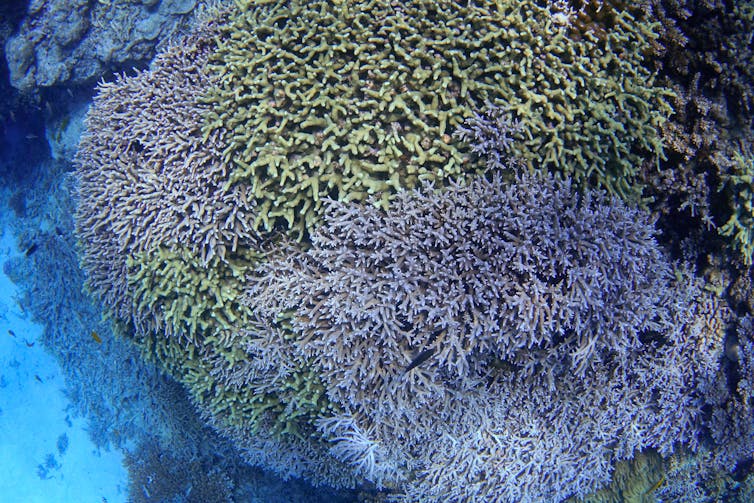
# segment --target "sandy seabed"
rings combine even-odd
[[[88,437],[86,419],[73,416],[68,410],[70,404],[64,393],[65,382],[55,360],[38,342],[43,327],[30,321],[15,299],[16,287],[5,274],[0,272],[0,500],[4,503],[125,503],[127,499],[127,476],[121,452],[97,448]],[[4,263],[10,256],[21,253],[17,248],[15,237],[7,227],[3,227],[0,242],[0,264]]]

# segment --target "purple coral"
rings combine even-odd
[[[522,130],[518,121],[511,118],[511,114],[503,108],[488,103],[485,109],[480,112],[475,112],[456,128],[454,135],[457,139],[470,144],[472,152],[482,158],[490,169],[497,169],[505,167],[512,163],[515,164],[515,158],[509,154],[514,141],[514,136]]]
[[[608,481],[614,463],[650,446],[669,454],[677,443],[697,445],[703,399],[694,387],[715,368],[696,353],[705,350],[706,324],[695,322],[707,316],[698,283],[685,273],[679,282],[656,240],[650,215],[596,192],[578,195],[568,182],[549,175],[514,174],[509,182],[499,174],[438,190],[429,185],[399,194],[387,212],[373,206],[331,202],[310,250],[287,250],[263,265],[246,301],[274,326],[284,317],[295,337],[277,338],[275,353],[315,366],[335,407],[351,412],[358,438],[341,433],[331,452],[361,474],[375,472],[377,455],[390,463],[372,479],[400,485],[408,502],[420,498],[443,501],[495,498],[501,501],[536,501],[588,494]],[[274,341],[250,340],[248,352]]]
[[[89,276],[88,284],[117,318],[130,319],[133,300],[126,281],[128,274],[127,259],[141,252],[151,252],[161,246],[184,246],[206,263],[216,256],[224,259],[238,249],[253,246],[258,242],[258,235],[251,228],[255,213],[250,186],[242,184],[227,185],[227,164],[222,161],[223,132],[216,132],[204,139],[201,132],[202,116],[207,107],[199,99],[214,81],[203,68],[213,49],[213,27],[208,27],[206,32],[185,37],[180,44],[173,45],[155,59],[151,69],[130,77],[122,76],[112,83],[103,83],[86,119],[87,132],[82,137],[76,158],[79,199],[76,219],[77,233],[82,245],[82,263]]]
[[[437,366],[448,377],[466,378],[475,362],[495,357],[534,367],[531,354],[557,350],[558,357],[570,356],[569,368],[581,375],[602,352],[621,352],[637,345],[640,332],[661,328],[655,312],[672,273],[655,240],[655,232],[647,215],[597,194],[577,195],[568,183],[551,176],[518,175],[508,185],[498,176],[477,179],[467,186],[456,185],[439,194],[430,187],[400,194],[387,214],[373,206],[331,203],[324,226],[312,236],[314,248],[300,259],[295,269],[312,274],[297,277],[297,290],[304,298],[280,292],[274,298],[296,299],[300,330],[326,353],[319,355],[326,367],[331,367],[329,350],[346,344],[352,349],[365,343],[374,352],[385,340],[387,354],[384,380],[398,378],[422,350],[434,350],[427,366]],[[357,389],[359,372],[339,378],[344,391]],[[290,263],[269,263],[271,275],[290,268]],[[353,357],[353,365],[361,365],[359,358]]]
[[[754,459],[754,318],[746,316],[740,320],[737,332],[738,342],[733,347],[735,359],[730,376],[721,372],[715,385],[708,394],[707,400],[713,408],[707,427],[714,442],[720,448],[715,451],[714,464],[719,468],[732,472],[741,461]],[[733,391],[728,388],[729,376],[734,382]]]

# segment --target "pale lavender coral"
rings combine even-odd
[[[748,411],[754,413],[754,319],[748,316],[743,319],[739,332],[739,336],[741,340],[738,353],[739,375],[739,380],[737,384],[737,392],[742,404],[743,408]]]
[[[104,302],[111,314],[120,319],[130,319],[133,300],[127,284],[128,270],[126,260],[137,253],[152,251],[161,246],[171,248],[181,246],[207,262],[214,256],[222,258],[244,246],[252,246],[259,241],[251,227],[255,214],[250,186],[243,184],[226,185],[228,167],[222,160],[223,131],[218,131],[204,138],[200,130],[206,105],[200,103],[201,96],[212,84],[212,77],[206,74],[205,63],[214,47],[214,26],[209,25],[165,50],[154,61],[151,69],[130,77],[120,76],[115,82],[102,84],[86,119],[87,131],[82,137],[76,158],[78,185],[77,235],[82,245],[82,264],[88,275],[88,285]]]
[[[516,173],[507,184],[497,175],[438,191],[430,186],[399,194],[388,212],[369,206],[331,202],[310,250],[285,249],[259,269],[259,276],[250,286],[247,301],[274,328],[283,314],[296,337],[248,338],[247,354],[260,354],[257,347],[288,360],[315,364],[332,402],[351,413],[354,424],[323,430],[335,442],[330,452],[360,475],[380,483],[399,483],[405,500],[462,501],[487,498],[502,501],[554,501],[575,494],[584,496],[608,481],[614,463],[650,446],[669,454],[679,444],[697,447],[704,402],[698,383],[710,382],[720,350],[719,340],[708,333],[720,310],[689,272],[674,272],[657,244],[650,216],[596,193],[576,194],[568,183],[551,176]],[[390,470],[376,470],[380,458]]]
[[[475,112],[456,128],[454,135],[457,139],[470,144],[472,152],[484,160],[489,168],[494,169],[504,168],[510,164],[515,164],[515,160],[510,154],[515,135],[522,130],[519,122],[511,118],[511,114],[502,107],[493,105],[488,103],[484,110]]]
[[[424,398],[420,376],[426,366],[440,368],[445,378],[466,379],[473,363],[496,357],[524,365],[529,373],[552,371],[537,364],[541,355],[557,349],[558,361],[570,355],[570,362],[560,362],[581,376],[601,354],[623,352],[637,345],[640,331],[661,329],[666,321],[657,316],[656,309],[662,302],[671,271],[654,239],[653,225],[645,214],[595,194],[577,196],[568,183],[552,177],[519,173],[507,186],[500,177],[479,178],[467,186],[456,185],[439,194],[428,187],[398,195],[388,214],[371,205],[331,203],[323,226],[312,237],[314,246],[308,253],[269,262],[266,272],[275,288],[264,297],[298,311],[295,326],[309,343],[308,351],[339,376],[336,380],[344,394],[358,394],[365,374],[373,376],[374,359],[360,356],[382,354],[384,361],[376,361],[382,383],[405,388],[403,373],[420,351],[434,352],[428,364],[411,373],[411,396]],[[331,359],[349,354],[346,363]]]

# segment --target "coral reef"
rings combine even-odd
[[[125,464],[131,475],[129,482],[129,501],[135,503],[155,503],[172,501],[190,503],[230,503],[234,502],[232,481],[208,459],[202,460],[198,459],[186,464],[184,460],[155,448],[154,444],[145,441],[135,449],[133,454],[127,454]]]
[[[675,91],[673,102],[675,113],[662,127],[667,159],[660,167],[644,166],[641,177],[648,185],[647,195],[655,200],[653,206],[664,215],[659,224],[670,233],[676,233],[678,229],[701,229],[707,232],[700,239],[700,259],[711,253],[717,255],[726,254],[729,272],[734,276],[746,276],[746,254],[737,249],[736,238],[731,234],[728,239],[719,239],[715,236],[731,217],[730,207],[736,204],[731,198],[737,196],[731,190],[719,191],[720,182],[728,183],[736,175],[737,157],[741,151],[741,143],[750,144],[754,139],[754,116],[752,86],[754,79],[754,39],[750,36],[754,29],[754,3],[707,0],[653,0],[647,8],[658,21],[661,47],[655,59],[661,66],[660,81]],[[721,251],[721,247],[733,244],[733,253]]]
[[[718,231],[721,235],[730,237],[734,247],[741,256],[744,264],[749,267],[754,263],[753,259],[754,251],[754,152],[742,143],[740,152],[736,152],[733,166],[728,173],[724,174],[721,180],[719,190],[724,191],[730,204],[729,212],[730,216],[724,224],[718,227]]]
[[[88,286],[138,349],[183,385],[208,424],[235,441],[247,460],[287,477],[304,477],[315,484],[385,490],[400,501],[543,501],[586,496],[608,484],[617,464],[651,448],[665,458],[682,449],[700,453],[750,433],[747,377],[728,395],[722,359],[730,310],[684,265],[674,264],[660,246],[653,216],[634,205],[642,198],[642,175],[663,156],[661,130],[672,101],[683,104],[685,97],[655,84],[650,56],[658,51],[656,27],[618,2],[590,2],[577,14],[563,2],[385,0],[257,2],[241,1],[159,55],[150,69],[100,86],[76,160],[78,187],[76,224]],[[747,173],[721,178],[725,192],[742,194],[731,234],[747,226]],[[742,343],[736,369],[750,375],[750,347]],[[734,464],[750,454],[744,445],[718,464]],[[664,137],[682,140],[686,131],[669,133]],[[688,204],[704,205],[689,192]]]
[[[186,338],[188,342],[195,342],[198,335],[209,336],[247,324],[249,315],[238,302],[244,289],[246,272],[258,261],[252,252],[240,251],[232,258],[223,261],[215,255],[204,264],[200,258],[181,248],[169,249],[159,247],[150,252],[138,252],[127,259],[128,277],[128,286],[133,296],[133,319],[140,332],[163,333],[171,337]]]
[[[665,484],[665,461],[655,452],[650,450],[639,454],[630,460],[618,463],[611,477],[611,483],[609,487],[583,498],[572,498],[566,501],[570,503],[652,503],[656,501],[655,494],[658,488]]]
[[[310,360],[322,377],[330,399],[347,412],[320,419],[319,430],[332,443],[331,452],[359,474],[385,487],[400,486],[404,500],[461,501],[491,497],[507,501],[558,500],[574,494],[585,496],[608,481],[614,462],[651,446],[668,455],[679,444],[698,446],[704,398],[700,391],[714,378],[721,350],[724,309],[712,298],[702,294],[698,283],[680,270],[676,281],[656,242],[649,217],[600,195],[577,196],[567,182],[521,174],[504,185],[499,177],[435,191],[429,186],[399,194],[387,213],[372,205],[329,203],[322,226],[312,237],[313,248],[305,252],[287,251],[263,264],[247,298],[274,327],[283,313],[297,337],[266,339],[286,360]],[[247,343],[250,349],[265,338],[258,336]]]
[[[289,411],[294,405],[304,411],[306,405],[316,410],[327,406],[321,402],[306,369],[294,369],[282,378],[284,382],[271,395],[253,384],[259,380],[227,383],[210,374],[215,366],[234,362],[239,349],[228,342],[231,328],[248,324],[249,310],[239,304],[245,280],[259,256],[263,240],[251,229],[256,212],[248,184],[226,184],[228,167],[220,161],[221,132],[203,138],[199,129],[201,112],[207,107],[198,102],[213,80],[203,69],[215,35],[211,23],[198,35],[171,47],[154,61],[152,68],[131,78],[121,77],[115,83],[102,85],[87,123],[88,132],[82,139],[77,159],[78,197],[77,234],[83,246],[82,263],[88,274],[87,285],[102,300],[110,315],[126,323],[145,355],[160,362],[177,380],[189,386],[194,401],[214,404],[217,412],[230,408],[234,417],[242,410],[249,411],[249,419],[254,425],[257,411],[276,411],[280,424],[278,431],[295,432],[297,417]],[[132,96],[135,100],[125,108],[121,97]]]
[[[735,471],[737,463],[754,460],[754,318],[747,316],[740,319],[736,339],[729,352],[733,354],[733,369],[726,373],[722,369],[715,386],[710,389],[707,401],[715,406],[710,423],[710,434],[717,444],[725,447],[711,454],[716,468],[731,472]]]
[[[271,303],[273,316],[294,310],[292,325],[304,355],[315,355],[315,363],[329,382],[338,383],[329,395],[350,406],[385,407],[381,397],[372,395],[373,389],[391,389],[399,409],[402,400],[423,404],[433,399],[436,392],[430,381],[402,377],[417,352],[432,351],[432,363],[444,380],[462,381],[475,372],[474,365],[493,356],[523,367],[527,374],[556,371],[557,367],[546,364],[545,354],[554,353],[570,371],[581,377],[605,351],[622,355],[638,345],[640,332],[667,329],[657,315],[671,272],[654,240],[654,231],[645,214],[593,194],[579,198],[569,183],[522,174],[505,186],[499,176],[489,183],[480,178],[467,186],[453,185],[439,197],[427,186],[398,194],[388,214],[374,206],[331,204],[323,226],[312,237],[313,249],[296,256],[286,253],[281,259],[271,258],[265,264],[264,290],[250,289],[249,305]],[[543,362],[532,357],[541,353]]]
[[[196,495],[194,501],[214,501],[205,497],[199,498],[199,490],[205,482],[231,481],[232,497],[221,501],[309,502],[353,502],[354,494],[314,489],[302,481],[283,481],[267,472],[249,467],[232,444],[208,427],[197,412],[185,389],[155,364],[145,361],[139,348],[133,344],[120,323],[111,324],[102,319],[103,309],[84,290],[85,273],[78,265],[79,260],[74,234],[71,165],[59,162],[48,162],[37,170],[38,174],[27,188],[25,211],[11,220],[22,250],[35,250],[3,263],[4,272],[19,286],[18,303],[31,319],[45,327],[39,342],[57,359],[65,379],[65,393],[70,401],[70,417],[83,417],[87,419],[89,435],[98,447],[123,449],[127,452],[130,484],[132,488],[129,501],[156,501],[161,493],[153,489],[162,488],[175,496]],[[153,500],[148,499],[140,486],[150,475]],[[57,446],[58,453],[65,449],[65,437],[60,437]],[[153,477],[165,473],[168,480]]]
[[[665,481],[655,492],[656,500],[661,502],[674,503],[702,503],[718,501],[732,502],[749,501],[745,497],[741,499],[742,493],[739,489],[739,485],[727,471],[722,471],[716,468],[712,452],[708,450],[703,450],[693,455],[684,452],[670,457],[667,463],[668,467],[665,476]]]
[[[156,59],[151,70],[143,72],[132,78],[120,77],[115,83],[103,84],[86,121],[87,132],[82,138],[76,160],[78,166],[79,198],[77,221],[78,236],[83,246],[82,263],[89,276],[88,284],[116,318],[128,319],[134,299],[127,286],[128,270],[127,257],[133,257],[135,269],[160,246],[182,246],[185,253],[207,264],[215,257],[226,261],[239,249],[253,248],[259,239],[251,228],[255,213],[250,188],[242,184],[226,185],[227,166],[219,161],[221,141],[216,134],[202,140],[200,129],[203,106],[197,101],[211,83],[203,68],[211,45],[212,28],[208,27],[204,38],[195,38],[173,46]],[[123,96],[131,97],[126,107]]]
[[[654,1],[655,9],[663,23],[664,29],[663,43],[666,47],[666,72],[685,82],[687,89],[696,80],[704,94],[712,98],[723,97],[731,118],[741,126],[751,127],[754,110],[754,92],[751,87],[754,80],[754,67],[751,63],[754,52],[752,42],[751,29],[754,24],[754,3],[748,0],[738,2],[709,0],[669,0],[664,2]],[[687,43],[693,44],[693,50],[688,50]]]

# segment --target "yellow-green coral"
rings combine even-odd
[[[654,450],[649,450],[636,454],[632,459],[622,461],[617,464],[610,483],[607,487],[588,496],[581,498],[570,498],[567,503],[654,503],[657,499],[657,491],[665,482],[665,473],[666,469],[664,460]]]
[[[186,248],[174,248],[160,247],[153,251],[137,253],[126,262],[129,270],[128,283],[133,292],[133,308],[136,318],[147,320],[168,333],[186,337],[195,342],[198,335],[206,336],[241,325],[248,316],[248,309],[237,302],[245,287],[244,281],[248,272],[256,263],[259,257],[257,253],[243,249],[223,261],[215,255],[205,264],[198,255],[192,253]]]
[[[326,414],[331,408],[318,375],[304,364],[293,362],[294,368],[272,389],[266,382],[248,381],[244,387],[226,384],[221,377],[224,372],[233,372],[236,364],[255,357],[244,352],[244,340],[235,333],[251,323],[249,308],[238,301],[245,286],[246,276],[261,257],[258,253],[242,250],[224,261],[215,256],[206,263],[183,247],[172,248],[162,247],[150,252],[139,252],[128,261],[130,272],[128,282],[133,291],[135,319],[146,318],[152,329],[137,331],[136,338],[144,353],[160,362],[176,379],[186,385],[194,401],[205,406],[223,423],[258,428],[262,422],[276,434],[299,434],[301,425],[310,424],[317,415]],[[169,334],[187,337],[193,343],[187,344],[178,337],[165,337],[153,330],[163,330]]]
[[[723,176],[719,189],[728,192],[730,198],[729,202],[731,214],[725,224],[718,228],[719,233],[724,236],[732,238],[734,247],[740,254],[745,265],[751,266],[753,262],[754,248],[754,155],[742,144],[741,152],[736,152],[732,172]]]
[[[600,184],[622,197],[635,198],[640,192],[633,178],[643,154],[661,155],[661,144],[657,129],[670,109],[663,100],[668,91],[654,85],[651,73],[642,63],[654,35],[651,25],[634,20],[628,12],[618,12],[611,30],[602,38],[588,32],[578,41],[570,37],[564,18],[545,3],[531,0],[483,1],[413,0],[396,3],[388,0],[295,1],[283,2],[238,1],[239,10],[224,29],[209,67],[220,75],[219,84],[205,99],[212,107],[205,116],[204,136],[224,127],[232,138],[224,151],[224,161],[235,166],[228,183],[251,183],[260,208],[256,226],[271,229],[279,222],[301,233],[316,223],[326,195],[340,200],[364,200],[368,194],[379,193],[384,206],[393,192],[415,186],[420,179],[444,180],[474,170],[468,159],[468,146],[450,137],[456,125],[488,102],[510,109],[523,125],[518,151],[532,167],[553,167],[580,180]]]
[[[302,435],[304,431],[308,431],[316,418],[333,414],[337,409],[327,398],[324,387],[317,372],[306,365],[294,362],[294,369],[273,386],[262,380],[251,380],[242,386],[230,385],[218,376],[218,368],[212,365],[212,355],[222,358],[232,358],[229,353],[241,351],[237,343],[228,348],[221,339],[209,338],[200,345],[186,345],[175,339],[154,333],[136,333],[136,342],[147,359],[157,361],[174,378],[185,386],[193,401],[211,414],[218,425],[254,430],[262,428],[276,436],[289,435]]]

